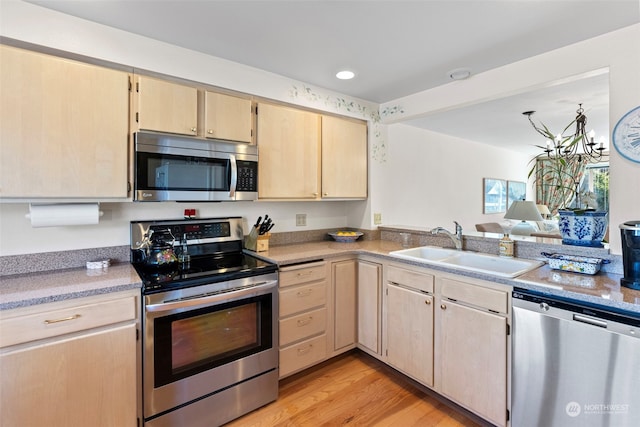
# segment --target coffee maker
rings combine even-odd
[[[620,225],[622,242],[623,271],[624,276],[621,280],[621,286],[627,287],[633,289],[640,290],[640,220],[628,221]]]

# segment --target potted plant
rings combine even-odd
[[[571,135],[567,137],[562,136],[577,120],[573,120],[558,136],[554,136],[544,124],[540,128],[533,126],[539,133],[547,138],[547,146],[538,146],[543,152],[531,160],[532,166],[527,177],[533,180],[536,188],[536,203],[547,205],[552,215],[559,217],[558,224],[562,238],[563,244],[596,247],[601,247],[608,225],[607,211],[599,211],[595,209],[595,198],[588,194],[579,193],[579,187],[588,159],[580,153],[575,153],[574,146],[582,141],[584,134]]]

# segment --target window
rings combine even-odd
[[[599,163],[597,164],[590,164],[586,166],[579,189],[580,205],[586,208],[593,208],[600,210],[609,211],[609,167],[608,163]]]

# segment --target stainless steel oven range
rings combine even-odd
[[[190,220],[131,221],[131,260],[143,281],[143,316],[142,353],[143,413],[145,425],[153,427],[186,426],[192,427],[221,425],[276,399],[278,392],[278,327],[277,266],[255,257],[242,249],[243,233],[241,218],[214,218]]]

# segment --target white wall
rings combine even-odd
[[[197,208],[199,217],[242,216],[245,220],[245,233],[249,231],[248,227],[259,217],[268,214],[276,225],[272,232],[293,231],[347,227],[346,202],[235,202],[225,203],[101,203],[100,207],[104,214],[98,225],[36,228],[32,228],[29,221],[24,215],[29,212],[28,204],[0,204],[0,256],[10,255],[126,245],[130,243],[129,222],[133,220],[142,220],[182,218],[185,208]],[[307,227],[295,227],[295,213],[307,213]],[[366,202],[351,202],[363,204]]]
[[[530,90],[534,88],[547,86],[561,80],[604,68],[609,68],[609,126],[611,133],[617,121],[626,113],[640,104],[640,23],[632,26],[476,75],[467,80],[455,82],[392,101],[381,105],[381,115],[384,123],[395,123],[431,113],[499,98]],[[611,253],[621,254],[620,234],[616,228],[624,221],[640,219],[640,164],[624,159],[612,148],[610,162],[610,209],[609,213]],[[391,138],[390,146],[398,142]],[[467,209],[478,209],[473,205],[469,205]]]
[[[528,160],[526,155],[405,125],[395,124],[388,126],[389,145],[388,150],[388,163],[381,173],[379,192],[384,205],[383,222],[389,225],[407,225],[429,227],[443,226],[452,231],[454,220],[458,221],[466,231],[475,231],[475,224],[487,222],[504,222],[503,214],[483,214],[483,178],[493,178],[525,182],[527,177],[525,166]]]

